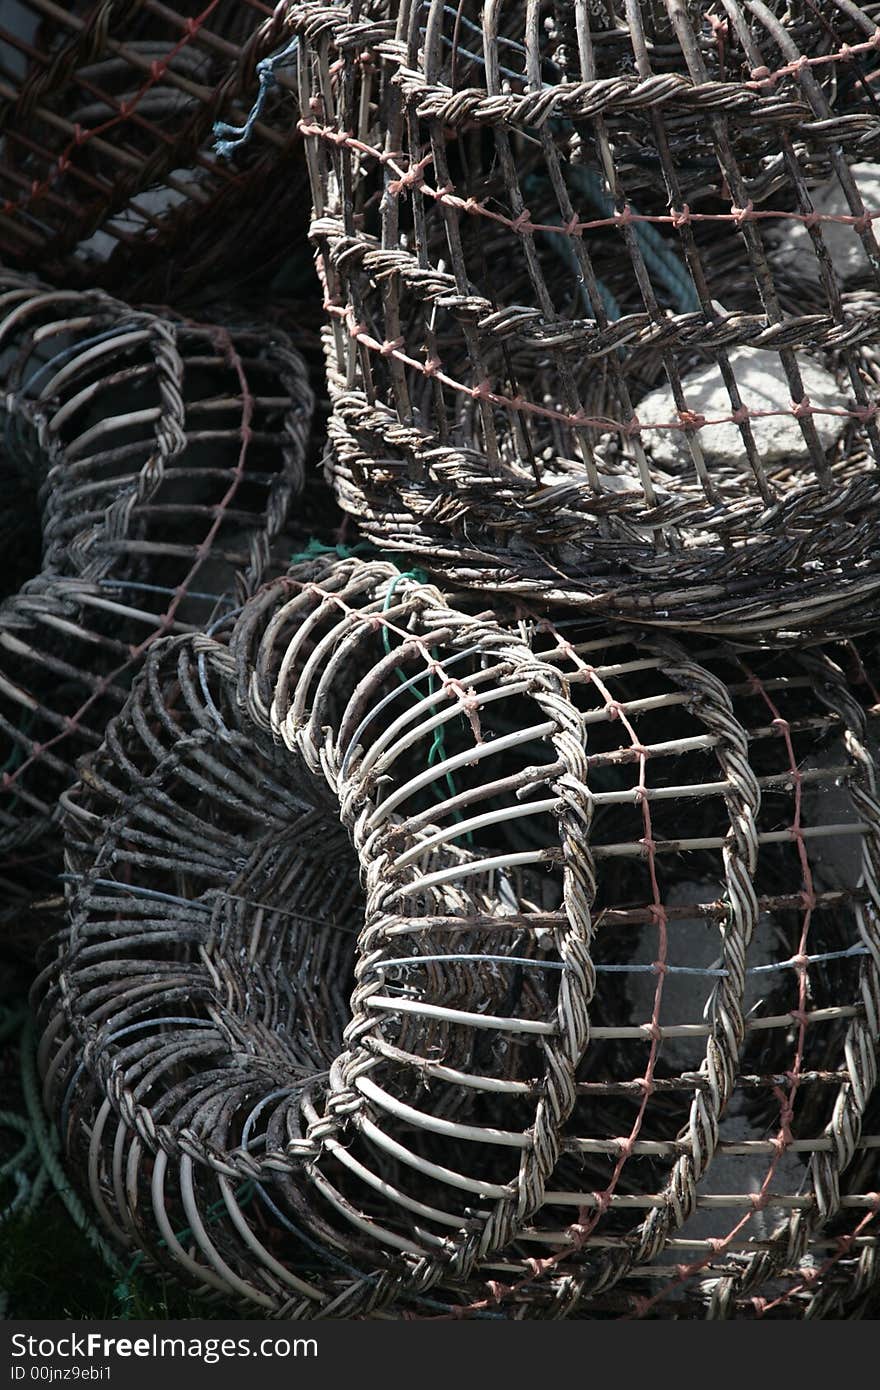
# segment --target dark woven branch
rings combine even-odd
[[[258,275],[288,250],[290,229],[303,221],[303,172],[295,153],[294,104],[280,83],[248,150],[231,163],[214,156],[212,131],[215,120],[239,120],[250,105],[257,88],[256,64],[285,42],[286,21],[249,0],[216,0],[178,10],[157,0],[135,4],[95,3],[56,4],[53,0],[23,0],[12,28],[0,21],[0,121],[5,135],[0,168],[0,253],[5,263],[37,271],[59,282],[89,287],[96,283],[134,298],[155,298],[174,303],[200,289],[196,266],[212,278],[215,297],[226,280]],[[240,263],[244,245],[250,265]]]

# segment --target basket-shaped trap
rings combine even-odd
[[[226,646],[197,637],[157,650],[69,804],[70,926],[45,997],[42,1060],[47,1096],[76,1169],[85,1164],[94,1205],[116,1237],[206,1286],[292,1316],[364,1314],[382,1307],[543,1317],[621,1310],[722,1317],[736,1310],[794,1316],[857,1306],[874,1274],[877,1205],[878,809],[862,711],[828,658],[689,656],[677,645],[612,637],[577,642],[539,625],[517,635],[447,607],[436,591],[383,565],[348,562],[278,580],[249,603]]]
[[[313,400],[304,364],[285,334],[267,328],[196,323],[131,308],[100,293],[61,292],[7,273],[0,288],[0,350],[4,352],[5,416],[4,486],[9,490],[10,545],[17,564],[16,585],[0,606],[0,844],[6,850],[42,833],[81,753],[99,747],[109,715],[119,708],[144,649],[156,638],[206,625],[260,585],[302,485]]]
[[[49,0],[19,0],[0,20],[0,118],[4,127],[0,161],[0,255],[6,263],[32,269],[68,284],[107,286],[134,298],[156,297],[168,302],[212,284],[215,297],[225,276],[254,276],[288,248],[290,228],[302,217],[304,174],[292,157],[292,101],[277,80],[247,149],[231,163],[214,153],[213,123],[242,120],[259,88],[258,64],[284,43],[284,19],[256,0],[218,0],[214,3],[176,6],[147,0],[108,7],[83,0],[61,6]]]
[[[840,0],[795,4],[591,4],[373,1],[364,5],[294,6],[292,18],[301,37],[300,102],[316,213],[311,229],[326,290],[328,376],[334,406],[328,467],[340,498],[368,536],[460,584],[490,585],[619,617],[754,638],[853,631],[871,621],[880,582],[876,332],[880,260],[874,227],[880,204],[880,128],[874,94],[879,31],[872,13]]]

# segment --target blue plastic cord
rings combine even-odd
[[[40,383],[54,370],[64,365],[85,350],[142,326],[135,320],[121,322],[84,340],[79,339],[74,343],[61,350],[34,370],[21,387],[21,394],[32,394]]]
[[[389,959],[377,962],[376,969],[411,967],[427,963],[474,961],[513,965],[560,971],[566,969],[562,961],[486,954],[449,953]],[[834,960],[867,955],[870,949],[859,942],[847,948],[745,968],[745,975],[757,975],[788,969],[797,969],[803,964],[816,964]],[[725,978],[730,973],[722,967],[697,967],[665,965],[664,974]],[[633,973],[656,974],[655,963],[593,964],[596,973]]]
[[[700,308],[699,298],[689,275],[676,253],[651,223],[633,222],[641,253],[648,270],[665,289],[679,312],[697,312]],[[298,37],[294,37],[286,48],[256,64],[260,83],[258,95],[243,126],[235,127],[219,121],[214,125],[215,148],[218,155],[227,156],[250,139],[254,124],[260,117],[270,89],[277,84],[275,69],[292,64],[298,52]],[[583,166],[566,163],[565,167],[577,192],[584,196],[603,217],[614,217],[614,204],[597,173]],[[565,232],[556,233],[547,232],[542,234],[575,274],[586,306],[590,310],[577,257]],[[610,320],[621,318],[620,308],[608,288],[598,281],[598,288]],[[467,51],[464,56],[485,67],[483,55]],[[571,126],[570,121],[558,121],[553,124],[563,129]],[[504,69],[508,76],[518,78],[522,75]],[[458,16],[451,6],[444,6],[447,12]],[[476,31],[478,26],[468,23],[467,27]],[[444,37],[444,41],[451,47],[451,39]],[[511,42],[510,47],[525,51]]]
[[[229,157],[234,151],[247,143],[250,139],[254,126],[261,116],[271,89],[278,85],[275,73],[277,69],[293,65],[297,55],[299,40],[297,35],[284,48],[260,61],[256,66],[259,83],[258,93],[243,125],[238,128],[220,120],[214,124],[215,152],[219,157]]]

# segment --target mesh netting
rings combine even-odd
[[[852,1307],[874,1278],[879,1150],[875,1052],[880,1026],[880,816],[865,716],[843,666],[824,656],[689,652],[667,640],[589,634],[524,617],[517,632],[451,608],[433,588],[384,564],[351,560],[298,569],[267,587],[213,637],[188,637],[151,652],[129,702],[69,803],[70,930],[44,988],[42,1073],[74,1170],[87,1172],[92,1202],[114,1238],[204,1286],[292,1316],[361,1314],[378,1309],[553,1317],[610,1311],[679,1316],[813,1316]]]
[[[34,269],[69,284],[108,286],[132,299],[154,297],[176,301],[211,284],[216,298],[224,281],[252,278],[289,249],[291,228],[302,224],[304,175],[293,153],[293,104],[279,77],[247,152],[230,163],[213,153],[213,123],[241,119],[258,89],[257,65],[282,43],[287,29],[278,9],[255,0],[222,0],[168,5],[156,0],[81,0],[61,6],[49,0],[17,0],[0,17],[0,253],[6,263]],[[248,264],[242,264],[241,247],[248,247]]]
[[[328,379],[333,403],[328,468],[340,499],[370,537],[461,585],[487,585],[620,617],[757,638],[844,634],[871,623],[878,588],[877,359],[880,187],[876,7],[834,0],[789,4],[586,4],[369,0],[362,5],[294,6],[290,17],[300,35],[299,96],[315,208],[312,231],[326,292]]]

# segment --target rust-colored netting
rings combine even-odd
[[[8,272],[0,278],[0,350],[3,354],[5,448],[0,464],[10,503],[6,518],[12,564],[0,609],[0,849],[4,878],[29,878],[38,840],[51,861],[59,796],[72,784],[77,757],[100,746],[109,716],[119,708],[147,647],[160,637],[209,625],[263,582],[303,490],[313,398],[303,361],[288,336],[264,325],[201,323],[130,307],[99,292],[60,291]]]
[[[523,620],[517,632],[450,607],[433,588],[382,563],[349,560],[293,572],[263,590],[223,632],[157,649],[69,805],[70,929],[46,984],[42,1057],[47,1099],[112,1236],[200,1283],[292,1317],[365,1314],[382,1307],[474,1315],[811,1316],[854,1308],[875,1277],[878,1156],[875,1053],[880,1032],[880,814],[867,718],[841,665],[826,656],[745,656]]]

